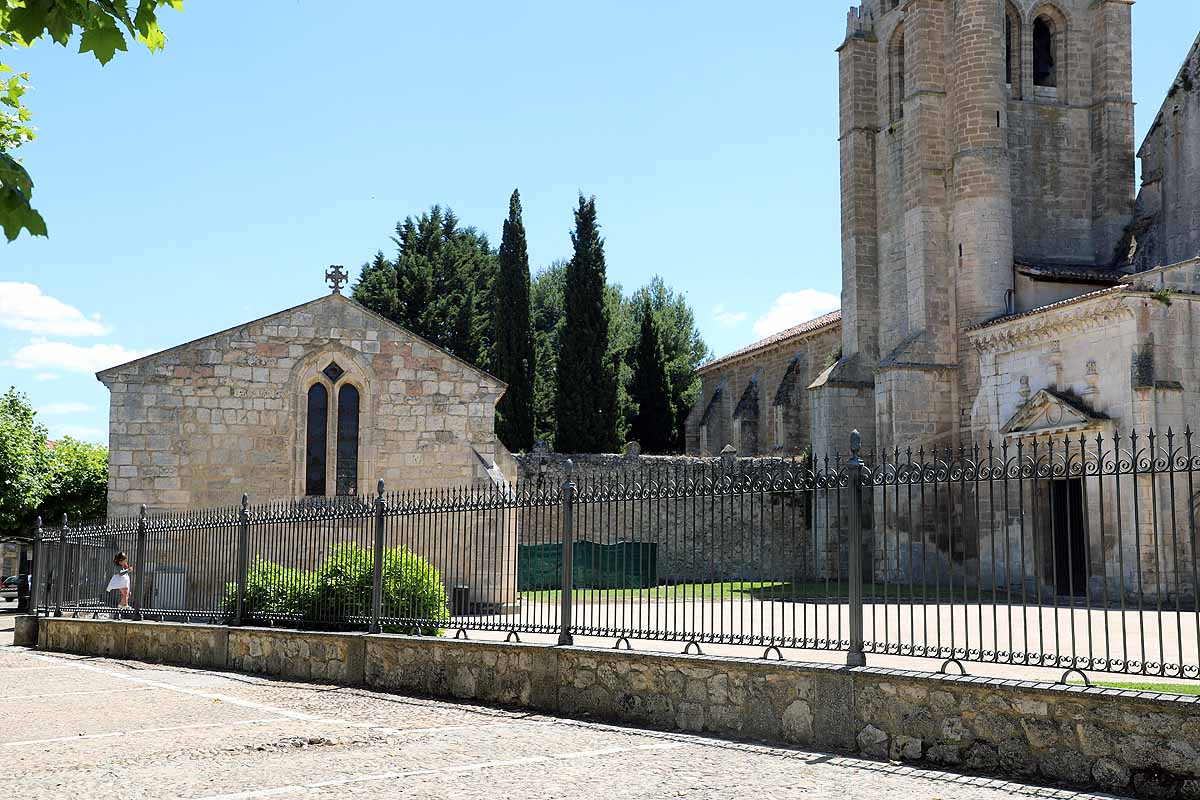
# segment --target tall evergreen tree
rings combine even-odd
[[[493,364],[496,375],[509,385],[497,408],[496,431],[502,442],[511,450],[528,451],[534,443],[534,380],[535,360],[534,343],[531,325],[531,282],[525,231],[519,193],[515,189],[510,199],[508,216],[504,223],[496,277],[494,314],[495,342],[493,353]]]
[[[352,291],[355,300],[460,357],[485,369],[489,368],[492,343],[491,314],[496,257],[485,235],[469,227],[462,227],[452,211],[436,205],[418,218],[409,217],[397,225],[393,240],[397,246],[396,258],[389,263],[380,253],[364,267]],[[390,277],[393,287],[386,286]]]
[[[656,316],[663,343],[671,389],[671,400],[675,411],[674,438],[671,451],[683,452],[685,445],[685,431],[687,415],[699,397],[700,380],[696,370],[712,356],[695,322],[695,316],[684,295],[668,287],[657,274],[649,283],[639,289],[623,305],[636,330],[640,328],[642,315],[647,304]]]
[[[640,334],[634,351],[632,379],[629,388],[630,397],[637,409],[632,420],[631,433],[646,453],[667,453],[673,448],[675,416],[672,400],[672,389],[658,320],[647,299],[642,305]]]
[[[355,301],[393,321],[397,321],[397,285],[395,268],[379,250],[373,260],[363,265],[357,282],[352,288],[352,295]]]
[[[603,243],[597,221],[595,199],[580,196],[575,215],[575,229],[571,236],[575,251],[566,271],[564,328],[559,343],[556,405],[557,427],[555,446],[560,452],[610,452],[618,448],[617,402],[617,376],[608,357],[609,333],[609,309],[606,300],[606,273]]]

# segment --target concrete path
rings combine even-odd
[[[250,676],[36,652],[12,646],[12,615],[0,615],[0,787],[16,798],[184,798],[190,800],[321,797],[498,799],[503,798],[815,798],[877,800],[881,797],[995,800],[1016,796],[1084,799],[1103,796],[1049,789],[844,757],[626,728],[330,686],[275,681]]]

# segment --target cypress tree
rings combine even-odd
[[[672,391],[659,323],[649,301],[644,301],[640,333],[634,354],[633,375],[628,392],[637,408],[630,431],[644,451],[650,453],[666,453],[673,445],[674,412],[671,395]]]
[[[555,448],[561,452],[611,452],[617,448],[617,376],[607,355],[609,342],[609,312],[605,297],[606,275],[603,241],[599,234],[594,197],[586,199],[580,194],[572,237],[575,252],[567,267],[564,298],[565,314],[563,331],[560,339],[557,375]]]
[[[358,281],[352,288],[352,297],[357,302],[397,323],[402,323],[398,316],[398,308],[396,273],[394,266],[386,259],[381,251],[376,254],[374,260],[363,265]]]
[[[511,451],[526,451],[532,448],[534,441],[534,401],[533,392],[535,359],[531,320],[531,281],[525,231],[519,193],[515,189],[510,199],[508,216],[504,223],[499,255],[498,275],[496,279],[494,316],[495,324],[494,365],[497,376],[509,385],[497,408],[496,431],[501,440]]]

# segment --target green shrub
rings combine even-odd
[[[254,616],[296,621],[302,626],[342,629],[358,628],[371,613],[373,574],[373,552],[352,542],[333,545],[317,570],[305,571],[286,567],[258,558],[248,569],[244,610],[247,618]],[[425,559],[402,546],[385,550],[383,566],[384,617],[443,622],[449,619],[447,597],[440,573]],[[402,624],[383,627],[389,632],[437,635],[441,632],[439,624]],[[227,614],[232,614],[236,606],[236,584],[228,584],[224,604]]]

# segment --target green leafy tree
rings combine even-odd
[[[694,313],[683,294],[668,287],[660,276],[654,276],[650,282],[636,291],[623,306],[631,320],[630,327],[636,330],[641,328],[641,318],[647,305],[658,319],[671,389],[671,401],[675,416],[672,431],[673,440],[670,449],[675,452],[683,452],[687,415],[698,399],[701,382],[696,370],[712,356],[696,323]]]
[[[0,56],[6,48],[30,46],[40,39],[47,38],[65,47],[78,32],[79,53],[91,53],[102,64],[107,64],[118,51],[127,51],[130,36],[155,53],[165,46],[166,38],[158,24],[158,10],[164,6],[182,10],[182,0],[69,0],[0,0]],[[9,242],[15,240],[23,229],[31,235],[48,235],[44,218],[31,206],[34,184],[29,174],[12,154],[16,149],[34,139],[30,110],[22,102],[28,87],[29,73],[17,72],[0,60],[0,226]]]
[[[495,332],[494,366],[497,376],[509,385],[497,408],[496,430],[502,442],[511,450],[528,451],[534,443],[535,402],[534,397],[534,372],[536,364],[533,332],[531,326],[531,282],[525,230],[519,194],[515,189],[510,199],[508,218],[504,222],[502,239],[499,251],[494,310]]]
[[[69,518],[76,521],[98,519],[105,516],[107,504],[108,462],[107,448],[65,437],[55,442],[50,452],[49,467],[46,484],[46,496],[42,504],[43,520],[59,521],[65,512]]]
[[[645,451],[651,453],[666,453],[672,449],[674,442],[674,412],[667,366],[658,320],[648,301],[643,301],[639,339],[634,351],[632,377],[629,393],[636,409],[631,426],[632,435]]]
[[[27,535],[28,527],[46,494],[50,465],[46,429],[35,421],[35,413],[26,397],[11,389],[0,398],[0,536]]]
[[[566,269],[564,298],[565,318],[559,345],[556,404],[556,448],[564,452],[611,452],[618,447],[618,375],[609,357],[610,311],[606,296],[606,272],[603,241],[600,235],[594,198],[584,198],[581,194],[575,214],[575,229],[572,235],[574,254]]]

